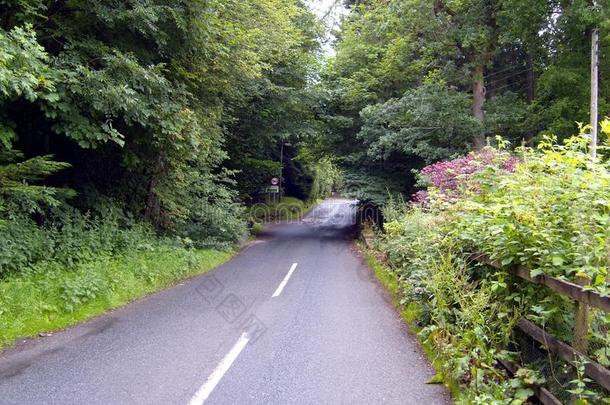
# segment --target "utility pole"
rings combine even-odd
[[[590,123],[591,128],[590,151],[592,157],[596,157],[596,153],[598,134],[598,93],[599,49],[599,28],[593,27],[591,34],[591,38],[592,42],[591,47],[591,100]]]

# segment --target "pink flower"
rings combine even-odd
[[[427,180],[431,186],[443,192],[442,194],[449,200],[457,198],[459,194],[458,190],[461,186],[466,185],[473,186],[471,179],[472,175],[488,167],[497,167],[507,172],[513,172],[519,160],[513,155],[490,148],[486,148],[478,152],[472,152],[463,157],[447,161],[441,161],[425,167],[420,172],[423,178]],[[412,196],[412,203],[420,205],[425,205],[429,197],[428,193],[424,191],[419,191]]]

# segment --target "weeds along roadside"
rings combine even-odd
[[[69,221],[64,221],[61,227],[41,227],[24,218],[2,221],[0,257],[2,261],[0,280],[0,349],[10,346],[18,339],[37,336],[73,325],[174,284],[184,279],[210,270],[231,258],[235,251],[231,244],[220,243],[207,248],[199,246],[187,238],[167,237],[158,236],[149,226],[136,223],[120,224],[125,218],[110,215],[92,220],[75,213]]]
[[[524,403],[533,393],[533,384],[545,384],[563,403],[576,399],[583,403],[606,403],[609,399],[608,392],[589,381],[574,367],[547,354],[533,345],[524,344],[522,337],[513,331],[521,316],[543,327],[546,331],[571,344],[573,324],[573,303],[543,286],[526,283],[508,272],[477,264],[469,259],[472,253],[485,253],[507,266],[520,264],[538,273],[573,281],[577,275],[589,278],[592,289],[604,294],[608,292],[608,228],[610,199],[604,191],[610,188],[610,177],[606,161],[592,161],[585,150],[586,139],[576,136],[560,146],[550,139],[537,151],[524,149],[513,154],[493,148],[427,169],[429,189],[426,195],[420,197],[420,206],[395,205],[386,207],[384,233],[376,232],[368,258],[375,261],[376,271],[397,293],[397,301],[446,382],[451,387],[458,403]],[[610,316],[591,310],[589,357],[606,367],[610,366],[610,341],[608,337]],[[513,378],[497,366],[499,358],[523,364],[521,370]]]

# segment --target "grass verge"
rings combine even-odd
[[[249,207],[247,212],[248,218],[253,224],[262,223],[266,223],[276,221],[296,221],[300,219],[316,205],[318,201],[306,202],[293,197],[283,197],[278,203],[272,204],[257,204]]]
[[[207,272],[230,259],[235,252],[206,249],[191,250],[173,246],[156,246],[143,250],[130,252],[116,256],[103,256],[93,261],[80,264],[69,270],[50,263],[35,271],[27,272],[0,280],[0,349],[10,346],[19,338],[32,337],[44,332],[49,332],[73,325],[123,305],[151,293],[172,285],[183,279]]]
[[[402,304],[400,297],[400,287],[398,277],[387,264],[380,260],[374,250],[366,247],[363,242],[357,242],[357,247],[370,269],[372,269],[377,279],[391,295],[392,301],[401,316],[411,331],[416,337],[428,359],[434,368],[436,373],[428,383],[441,383],[446,386],[453,398],[459,397],[460,393],[459,383],[451,378],[444,372],[442,359],[438,357],[437,352],[433,345],[419,338],[419,333],[420,329],[417,324],[421,309],[420,305],[415,302],[411,302]]]

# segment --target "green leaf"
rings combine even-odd
[[[564,264],[564,259],[560,256],[552,256],[552,264],[555,266],[560,266]]]
[[[441,384],[444,382],[444,378],[442,374],[440,373],[436,373],[434,376],[429,379],[426,383],[429,384]]]

